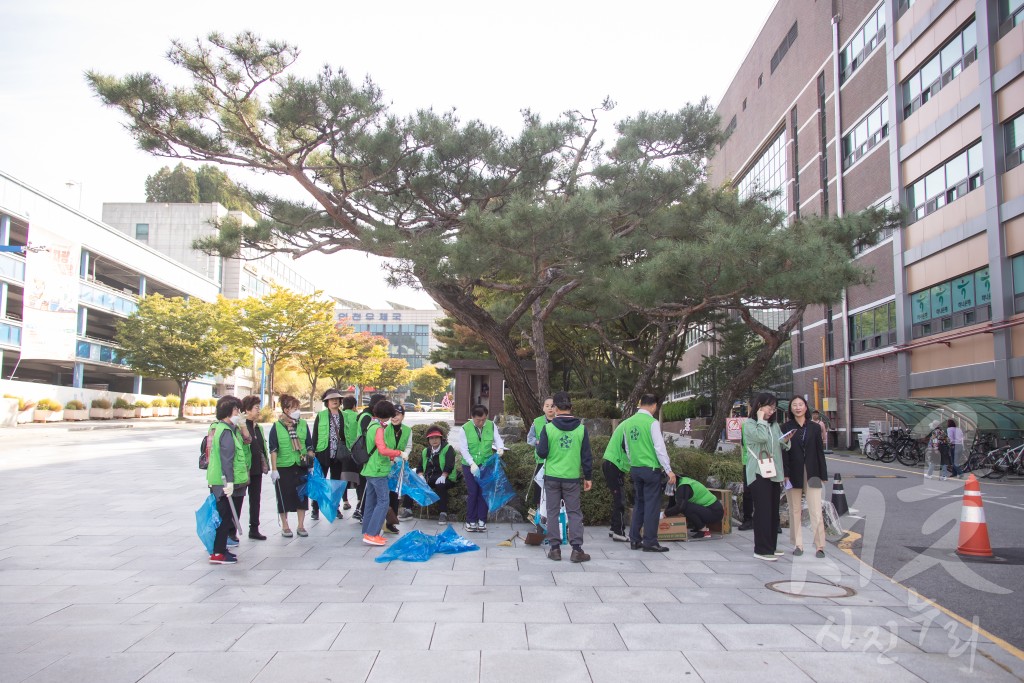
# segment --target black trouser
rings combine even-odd
[[[249,521],[250,533],[254,532],[258,532],[259,525],[262,483],[263,473],[262,459],[254,457],[250,472],[250,478],[248,486],[249,512]]]
[[[364,494],[366,485],[366,479],[360,473],[358,482],[356,485],[356,490],[358,502],[358,509],[361,511],[363,507]]]
[[[536,463],[532,481],[533,488],[529,502],[531,507],[536,508],[539,506],[540,499],[543,486],[536,483],[535,479],[541,468],[545,464],[543,462],[539,463]],[[542,510],[542,514],[545,514]]]
[[[331,459],[327,453],[317,454],[316,458],[320,465],[323,475],[332,480],[340,480],[342,473],[342,462],[340,457]],[[312,511],[319,514],[319,506],[317,500],[312,500]]]
[[[641,527],[643,531],[642,541],[644,546],[655,548],[658,544],[657,536],[659,523],[661,498],[663,491],[662,470],[645,467],[632,467],[630,473],[634,486],[635,494],[634,499],[635,507],[632,519],[630,538],[633,543],[641,542]]]
[[[602,465],[602,470],[607,486],[613,495],[613,502],[610,529],[614,534],[624,535],[624,484],[625,474],[609,460],[603,460]]]
[[[221,518],[221,522],[216,531],[213,550],[213,554],[223,554],[227,548],[227,538],[237,534],[237,529],[234,520],[235,516],[240,514],[243,502],[244,495],[228,497],[222,494],[217,500],[217,511]]]
[[[748,484],[744,483],[743,489],[742,506],[742,519],[743,523],[751,522],[753,518],[753,508],[754,510],[753,498]]]
[[[712,523],[719,522],[724,518],[724,509],[721,502],[716,500],[711,506],[702,506],[691,503],[687,504],[684,513],[688,522],[688,526],[693,530],[699,530],[707,526]]]
[[[448,513],[448,505],[449,489],[455,487],[457,483],[447,479],[441,484],[434,483],[438,477],[434,477],[433,480],[428,479],[428,484],[433,491],[439,496],[438,505],[438,513]]]
[[[762,477],[758,474],[754,482],[749,485],[754,507],[753,518],[755,548],[754,553],[761,555],[773,555],[776,550],[778,536],[776,531],[779,518],[779,512],[781,484]]]

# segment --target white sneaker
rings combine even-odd
[[[477,522],[466,522],[464,527],[467,532],[473,532],[477,531]]]
[[[775,562],[778,558],[774,554],[770,555],[763,555],[754,553],[754,558],[765,561],[771,562]]]
[[[484,522],[480,522],[477,524],[476,531],[479,532],[486,532],[487,530],[486,523]]]

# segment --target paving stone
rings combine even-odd
[[[134,683],[161,664],[169,655],[165,653],[110,653],[106,654],[76,654],[68,655],[53,663],[26,679],[27,683],[67,683],[67,681],[102,681],[106,683]]]
[[[499,680],[481,676],[481,653],[469,651],[418,651],[398,649],[389,649],[380,651],[367,678],[367,683],[402,683],[410,680],[410,672],[416,672],[415,683],[452,683],[456,681]],[[522,683],[522,679],[516,677],[515,681]],[[522,658],[522,652],[516,655]]]
[[[249,585],[251,586],[223,586],[205,598],[203,602],[223,602],[240,603],[263,602],[280,602],[287,598],[297,588],[293,586]]]
[[[230,651],[270,652],[277,651],[328,651],[341,631],[341,625],[335,624],[308,623],[310,624],[258,624],[251,627],[231,646]]]
[[[231,610],[237,606],[229,603],[176,604],[171,603],[154,605],[127,620],[125,624],[154,624],[189,623],[212,624]]]
[[[481,623],[483,619],[484,603],[460,602],[405,602],[402,606],[395,620],[397,622],[446,623],[450,622],[469,623]]]
[[[331,647],[331,650],[369,650],[376,649],[382,651],[409,650],[427,650],[430,646],[435,626],[431,624],[415,623],[348,623],[343,628]],[[422,671],[418,665],[405,673]]]
[[[538,602],[561,603],[578,602],[591,603],[601,601],[595,589],[590,586],[522,586],[522,601],[529,602]]]
[[[484,621],[498,623],[570,623],[569,615],[564,604],[560,603],[527,602],[511,603],[489,602],[484,604]]]
[[[234,605],[222,616],[215,623],[240,624],[292,624],[303,623],[318,605],[310,603],[255,603]],[[213,606],[217,603],[209,603]]]
[[[151,604],[72,604],[64,607],[38,620],[39,625],[81,625],[92,624],[97,625],[122,623],[148,608]],[[46,605],[47,609],[55,605]]]
[[[412,583],[413,586],[482,586],[484,582],[484,570],[465,571],[435,570],[433,571],[418,571]]]
[[[697,584],[687,577],[680,574],[672,573],[650,572],[643,573],[635,572],[619,573],[626,586],[642,588],[698,588]]]
[[[266,570],[244,569],[236,567],[223,567],[218,568],[226,571],[213,571],[199,578],[190,585],[207,585],[233,587],[252,586],[260,586],[265,584],[278,574],[278,570]]]
[[[219,590],[215,585],[161,585],[142,588],[131,595],[123,599],[122,603],[132,604],[139,603],[157,604],[162,603],[195,603],[203,600]]]
[[[271,579],[267,582],[267,586],[281,585],[286,586],[317,585],[338,586],[347,574],[347,570],[322,570],[300,569],[282,569]]]
[[[307,623],[389,623],[394,621],[403,603],[339,603],[324,603],[318,606],[306,620]]]
[[[656,622],[654,615],[648,610],[644,604],[626,603],[566,603],[565,606],[572,623],[613,624],[638,623],[652,623]]]
[[[560,683],[588,683],[592,680],[581,652],[534,651],[532,647],[528,654],[514,651],[486,651],[481,653],[480,680],[489,683],[523,683],[523,681],[543,681],[556,680]],[[556,678],[552,672],[557,672]]]
[[[370,585],[341,587],[333,586],[311,585],[307,586],[303,585],[296,588],[284,598],[283,603],[304,602],[320,603],[325,602],[362,602],[372,589]]]
[[[595,589],[602,601],[606,603],[613,602],[645,603],[652,602],[675,602],[675,597],[668,589],[661,587],[596,587]]]
[[[211,565],[207,564],[206,569],[185,571],[178,569],[168,569],[165,563],[161,569],[143,569],[114,585],[118,587],[140,586],[138,587],[165,585],[190,585],[199,579],[209,574]]]
[[[37,654],[0,654],[0,683],[18,683],[62,657],[58,654],[35,653]]]
[[[79,588],[58,585],[48,586],[6,585],[0,585],[0,604],[44,602],[50,602],[49,596],[65,591],[71,588]],[[75,601],[69,600],[54,600],[53,602],[69,604]]]
[[[464,553],[456,556],[453,565],[453,569],[459,571],[465,570],[504,571],[518,571],[518,562],[516,558],[493,558],[475,553]]]
[[[321,568],[330,558],[319,556],[310,556],[307,554],[299,557],[282,557],[276,556],[266,557],[253,567],[257,570],[316,570]]]
[[[521,587],[517,586],[451,586],[446,589],[444,601],[449,602],[517,602],[523,600]]]
[[[713,603],[705,604],[660,603],[654,602],[645,604],[658,621],[665,624],[699,624],[722,623],[745,623],[743,619],[726,605]]]
[[[740,588],[741,592],[753,600],[755,604],[768,605],[800,605],[804,606],[819,605],[834,606],[838,602],[828,598],[802,597],[790,595],[774,590],[762,587],[763,588]],[[744,599],[744,603],[751,604],[751,599]]]
[[[705,627],[729,650],[761,650],[787,652],[801,650],[822,651],[815,642],[793,626],[785,624],[709,624]]]
[[[722,644],[701,624],[622,623],[617,626],[620,635],[628,650],[646,650],[663,651],[677,648],[685,652],[714,650],[719,651],[724,649]]]
[[[553,586],[555,583],[552,572],[548,571],[521,571],[515,570],[489,570],[485,571],[485,585],[492,586],[519,585],[546,585]]]
[[[363,569],[354,569],[349,571],[341,581],[339,585],[344,586],[356,586],[369,585],[374,586],[389,585],[410,585],[415,577],[416,572],[406,570],[386,571],[379,571]]]
[[[140,683],[248,683],[264,668],[272,656],[272,653],[184,652],[177,652],[166,659],[146,676],[140,679]]]
[[[809,608],[822,615],[827,619],[832,618],[837,623],[843,624],[847,623],[854,624],[890,626],[902,628],[918,625],[888,607],[858,606],[811,605]]]
[[[919,677],[885,655],[874,653],[848,652],[785,652],[785,656],[800,668],[806,674],[818,683],[876,683],[881,680],[891,683],[918,683]]]
[[[748,624],[803,624],[822,625],[828,622],[821,615],[802,605],[768,605],[734,604],[728,606]]]
[[[430,650],[459,650],[482,651],[505,650],[528,650],[525,624],[516,623],[438,623],[435,628]]]
[[[0,604],[0,614],[6,625],[30,624],[69,607],[67,603],[11,603],[7,604]]]
[[[979,654],[972,657],[969,648],[957,657],[951,657],[947,654],[925,653],[899,653],[887,655],[901,667],[929,683],[945,683],[949,681],[981,681],[995,683],[1018,683],[1024,676],[1024,662],[1017,658],[1007,655],[1008,661],[1002,666]]]
[[[614,572],[586,572],[566,573],[554,572],[554,579],[557,586],[618,586],[625,587],[625,583],[618,573]]]
[[[69,626],[57,629],[50,628],[44,637],[38,639],[25,652],[69,654],[103,654],[125,651],[154,631],[158,627],[151,625],[90,625],[88,626]]]
[[[741,604],[749,602],[749,597],[737,588],[680,588],[669,587],[670,591],[679,602],[687,604],[695,603],[700,604]]]
[[[204,625],[196,624],[174,624],[160,626],[132,646],[130,652],[226,652],[249,629],[251,625],[221,624]]]
[[[583,655],[593,683],[619,683],[632,680],[647,683],[679,683],[683,681],[690,683],[696,683],[700,681],[694,669],[680,651],[608,652],[585,651]]]
[[[377,652],[350,652],[329,651],[325,652],[277,652],[271,660],[255,678],[252,683],[280,683],[284,681],[316,681],[320,683],[346,683],[365,680],[377,658]]]
[[[685,650],[684,654],[701,679],[707,683],[749,683],[753,680],[761,680],[784,681],[788,683],[811,683],[812,679],[783,654],[779,652],[696,652]]]
[[[625,650],[625,644],[613,624],[540,624],[528,623],[526,627],[530,650],[547,650],[576,651],[585,649],[608,650]]]
[[[395,585],[385,585],[372,587],[365,597],[363,602],[440,602],[444,600],[448,588],[443,585]]]

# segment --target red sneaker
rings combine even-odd
[[[211,564],[233,564],[237,563],[237,557],[230,553],[215,553],[210,555],[209,562]]]

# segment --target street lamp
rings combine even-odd
[[[70,180],[65,182],[65,185],[69,191],[75,186],[77,185],[79,190],[78,197],[78,210],[81,211],[82,196],[82,192],[83,182]]]

